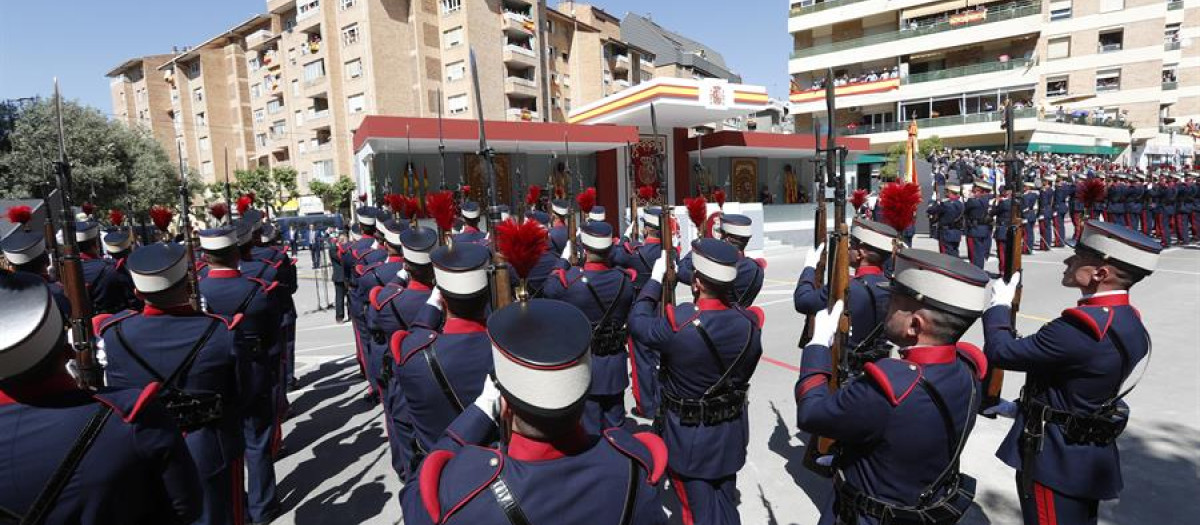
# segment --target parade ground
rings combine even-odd
[[[350,324],[335,324],[333,309],[318,311],[317,289],[334,290],[316,279],[307,252],[299,254],[302,281],[298,295],[297,373],[301,385],[290,395],[295,416],[285,424],[287,455],[276,464],[279,490],[285,513],[275,524],[388,524],[404,522],[397,499],[401,486],[390,465],[380,407],[363,401],[366,385],[357,375]],[[1192,524],[1200,512],[1200,358],[1200,247],[1170,248],[1163,253],[1156,273],[1133,289],[1132,297],[1154,341],[1147,373],[1127,400],[1133,409],[1129,427],[1119,440],[1125,488],[1119,501],[1101,503],[1101,524]],[[748,462],[738,477],[742,524],[815,524],[832,484],[803,468],[804,438],[795,428],[794,388],[801,354],[796,344],[804,319],[793,311],[791,295],[807,249],[773,242],[766,250],[767,279],[757,304],[765,310],[764,353],[750,386],[751,441]],[[962,471],[978,479],[976,506],[961,523],[970,525],[1020,523],[1014,472],[993,456],[1012,421],[980,418],[963,454]],[[1031,334],[1077,300],[1079,292],[1059,286],[1067,248],[1025,257],[1024,297],[1017,327],[1023,335]],[[1016,398],[1024,379],[1019,373],[1006,374],[1005,399]],[[977,322],[964,340],[983,347],[981,324]],[[936,249],[932,241],[919,235],[916,247]],[[669,509],[675,506],[673,492],[663,490]],[[691,295],[680,287],[680,301]],[[986,269],[995,272],[994,257]],[[803,232],[785,238],[804,238]],[[643,420],[628,424],[646,426]]]

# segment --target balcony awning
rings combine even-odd
[[[758,112],[766,108],[771,104],[765,87],[731,83],[721,79],[688,79],[662,77],[636,85],[572,111],[567,120],[573,124],[613,124],[639,126],[644,130],[650,127],[650,105],[654,105],[659,132],[674,128],[686,128]]]
[[[1089,146],[1066,144],[1041,143],[1033,142],[1028,144],[1026,151],[1032,152],[1066,154],[1107,155],[1116,155],[1121,153],[1124,148],[1113,146]]]
[[[571,152],[584,154],[620,148],[640,140],[637,128],[626,126],[595,126],[537,122],[486,121],[485,126],[489,147],[500,153],[522,152],[527,153],[547,153],[564,152],[568,140]],[[439,143],[439,119],[367,115],[355,132],[353,142],[355,153],[368,148],[375,153],[408,152],[410,144],[412,153],[437,153]],[[447,118],[441,122],[441,140],[449,153],[475,153],[479,150],[478,124],[476,120]]]

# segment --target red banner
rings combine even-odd
[[[952,26],[962,25],[976,22],[986,20],[987,16],[987,12],[985,8],[979,10],[955,14],[950,16],[949,23]]]

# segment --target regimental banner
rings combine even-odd
[[[758,160],[754,158],[732,158],[732,195],[734,202],[757,202],[758,172]]]
[[[948,22],[950,26],[956,26],[978,22],[986,20],[987,16],[987,9],[980,9],[978,10],[955,14],[950,16]]]
[[[471,189],[469,193],[470,200],[479,203],[482,208],[489,205],[487,190],[489,184],[480,157],[476,155],[465,155],[466,180]],[[505,154],[496,154],[493,158],[496,174],[497,185],[499,189],[497,196],[497,202],[501,204],[510,203],[511,184],[510,180],[509,157]]]
[[[898,89],[900,85],[900,79],[896,78],[880,80],[839,86],[835,87],[835,96],[840,97],[878,93]],[[825,95],[824,89],[811,89],[804,91],[794,91],[790,94],[789,101],[794,104],[822,101]]]
[[[666,145],[665,137],[649,135],[642,135],[640,141],[634,146],[633,157],[633,163],[638,186],[651,185],[658,185],[660,180],[656,155],[661,154],[665,155]]]

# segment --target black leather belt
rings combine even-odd
[[[711,426],[738,419],[742,416],[747,402],[746,395],[746,390],[736,390],[703,399],[682,399],[664,391],[662,395],[662,406],[678,416],[682,425],[687,426]]]

